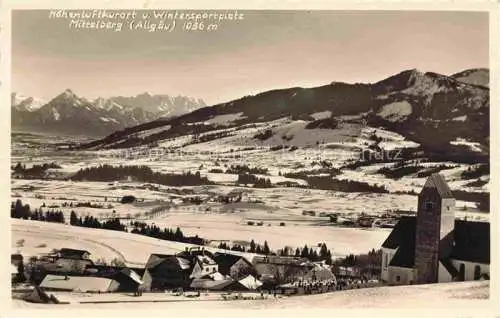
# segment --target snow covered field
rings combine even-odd
[[[493,305],[489,298],[489,281],[478,282],[467,282],[391,287],[380,287],[331,292],[326,294],[265,299],[261,300],[235,301],[219,301],[215,294],[201,295],[199,300],[191,301],[185,298],[174,297],[162,294],[150,295],[144,294],[142,298],[154,299],[156,302],[135,303],[141,299],[119,294],[95,296],[89,295],[77,295],[66,293],[54,293],[63,300],[71,301],[66,305],[52,305],[34,304],[14,299],[12,305],[16,309],[46,308],[57,309],[140,309],[145,308],[149,310],[174,309],[193,309],[193,304],[200,304],[203,310],[218,309],[358,309],[382,308],[389,309],[448,309],[461,310],[462,315],[473,310],[476,314],[481,310],[491,309]],[[99,304],[91,303],[84,304],[79,302],[86,301],[99,300],[114,301],[116,303],[103,303]],[[119,301],[128,301],[124,303]]]
[[[12,253],[20,252],[26,257],[37,255],[49,252],[54,248],[59,249],[64,247],[82,249],[88,250],[92,254],[91,259],[95,260],[102,259],[108,262],[115,258],[125,262],[129,266],[143,266],[146,262],[150,254],[154,253],[167,254],[180,252],[193,245],[176,242],[161,240],[139,235],[123,232],[85,228],[45,222],[13,219],[11,224],[12,240]],[[24,240],[22,247],[17,244],[20,240]],[[251,254],[247,257],[251,258]]]
[[[171,227],[179,225],[185,234],[192,235],[197,234],[201,237],[215,240],[248,241],[252,239],[261,244],[267,240],[271,248],[276,250],[285,246],[301,247],[305,244],[313,246],[324,241],[336,257],[350,253],[365,253],[373,248],[378,249],[389,233],[388,229],[370,230],[339,228],[327,226],[322,227],[303,225],[281,227],[277,226],[250,226],[234,223],[220,216],[174,215],[163,220],[155,220],[155,224],[161,227],[167,226]],[[189,244],[161,240],[123,232],[93,229],[43,222],[13,219],[11,228],[12,236],[12,253],[21,253],[27,257],[49,252],[53,249],[58,249],[64,247],[90,250],[93,260],[102,259],[109,261],[116,258],[125,262],[131,266],[144,265],[151,253],[159,253],[164,254],[182,252]],[[22,246],[17,245],[20,240],[24,240]]]

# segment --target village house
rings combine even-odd
[[[325,261],[320,261],[322,262],[313,262],[312,266],[310,269],[303,278],[303,280],[310,281],[328,281],[335,282],[336,280],[335,276],[332,270],[331,266],[327,265]]]
[[[11,254],[11,278],[12,282],[20,282],[24,280],[25,279],[24,270],[23,256],[20,254]]]
[[[252,263],[260,280],[265,283],[278,283],[295,281],[307,275],[313,265],[309,260],[295,257],[273,256],[255,256],[252,261]]]
[[[435,283],[484,279],[489,279],[490,249],[490,225],[486,222],[476,222],[457,220],[455,216],[455,201],[452,192],[441,175],[433,174],[427,180],[418,197],[418,207],[416,216],[402,216],[382,246],[382,280],[389,284],[395,285]]]
[[[194,265],[191,273],[190,278],[200,278],[207,275],[217,273],[218,271],[218,265],[210,256],[206,255],[196,255],[193,259],[193,263]]]
[[[192,268],[190,260],[176,255],[151,254],[146,264],[144,273],[141,280],[144,283],[139,287],[144,291],[165,290],[179,287],[186,288],[191,284],[191,280],[190,276],[192,272]]]
[[[87,267],[85,271],[89,276],[106,278],[111,279],[119,283],[117,291],[122,292],[137,292],[144,283],[142,280],[145,270],[144,268],[138,268],[118,267],[103,265],[93,265]]]
[[[90,253],[85,250],[79,250],[66,248],[62,248],[54,253],[45,256],[40,259],[37,263],[48,273],[78,274],[83,274],[87,267],[93,265],[93,261],[89,259]]]
[[[85,250],[72,249],[68,248],[63,248],[59,250],[54,254],[58,257],[56,258],[70,259],[85,260],[89,260],[90,254],[91,253]]]
[[[228,253],[215,253],[214,257],[214,261],[218,264],[218,270],[222,275],[229,276],[234,279],[239,279],[255,273],[255,271],[252,264],[244,257]]]
[[[93,261],[89,259],[90,252],[82,250],[66,249],[64,248],[53,253],[46,255],[44,255],[39,258],[34,257],[27,265],[27,272],[29,276],[29,280],[37,284],[38,284],[44,279],[46,274],[65,275],[84,275],[86,267],[94,265]]]

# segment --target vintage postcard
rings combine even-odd
[[[62,3],[40,7],[24,5],[6,9],[3,31],[8,50],[1,55],[9,70],[2,79],[11,103],[4,111],[10,123],[9,195],[10,256],[11,309],[111,309],[115,310],[258,309],[455,309],[479,313],[494,306],[492,236],[494,204],[490,160],[490,135],[494,139],[490,124],[490,88],[493,84],[492,31],[496,25],[496,4],[485,2],[460,8],[427,5],[416,9],[361,7],[282,7],[261,9],[238,7],[221,9],[168,6],[168,2],[161,5],[61,7]]]

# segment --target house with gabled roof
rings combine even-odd
[[[207,255],[196,255],[193,259],[194,265],[191,273],[190,278],[200,278],[208,274],[217,273],[218,271],[218,265],[214,260],[214,259]]]
[[[90,256],[91,253],[89,251],[85,250],[74,249],[68,248],[62,248],[56,252],[56,254],[58,258],[74,259],[88,260]]]
[[[218,265],[218,271],[223,275],[229,276],[235,279],[243,278],[251,274],[255,274],[255,270],[250,262],[244,257],[236,255],[229,253],[215,253],[214,258],[215,261]]]
[[[141,278],[142,283],[140,289],[145,291],[158,290],[162,290],[181,287],[189,287],[191,280],[190,275],[192,271],[192,264],[188,259],[175,255],[151,254],[146,264],[144,272]]]
[[[119,287],[117,291],[124,292],[134,292],[138,291],[140,286],[144,284],[142,277],[144,276],[145,270],[144,268],[118,267],[114,266],[100,265],[91,265],[86,268],[85,272],[88,276],[108,278],[116,281],[119,283]]]
[[[402,216],[382,246],[382,280],[390,284],[419,284],[458,281],[477,280],[483,278],[489,279],[490,249],[490,224],[486,222],[474,222],[455,219],[455,200],[451,191],[441,174],[433,174],[427,180],[418,197],[418,207],[416,216]]]

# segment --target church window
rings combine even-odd
[[[474,280],[479,280],[481,276],[481,269],[479,265],[476,265],[474,269]]]
[[[465,279],[465,264],[463,263],[461,263],[459,269],[459,281],[464,281]]]
[[[435,206],[435,203],[431,201],[426,201],[424,204],[424,206],[425,210],[429,212],[433,210]]]

